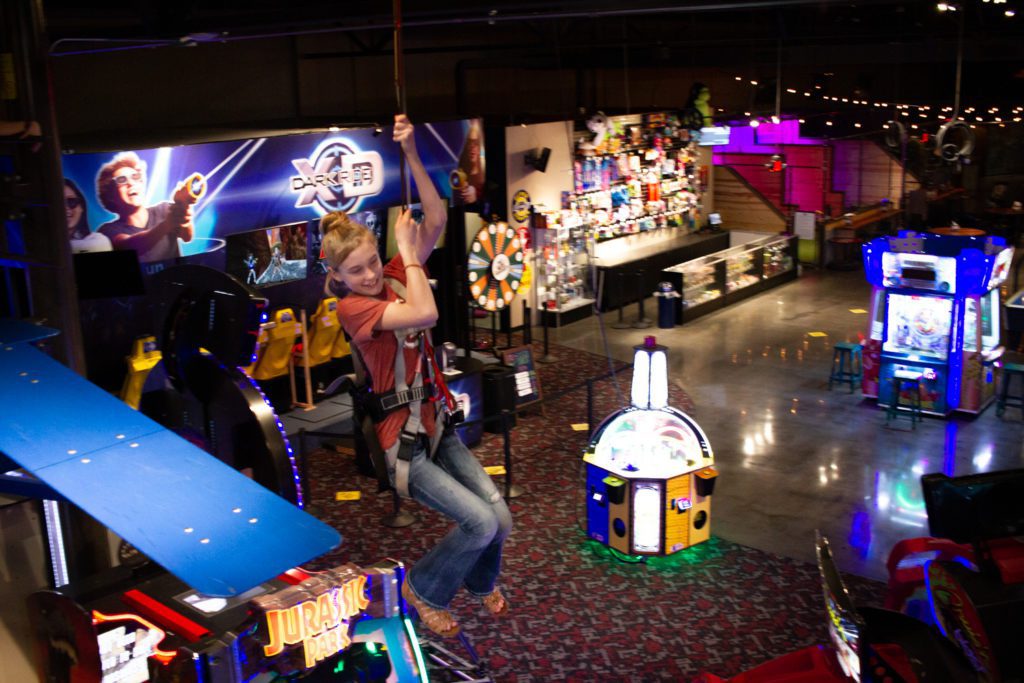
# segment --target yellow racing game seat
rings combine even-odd
[[[258,381],[267,380],[282,376],[289,371],[294,346],[296,338],[301,335],[301,326],[296,320],[295,314],[291,308],[281,308],[272,313],[269,321],[261,326],[261,334],[266,331],[266,342],[257,359],[251,377]]]
[[[292,404],[309,410],[314,407],[311,369],[332,360],[338,336],[344,338],[337,315],[338,298],[328,297],[321,300],[311,321],[307,324],[305,310],[301,313],[302,344],[296,347],[294,355],[294,365],[302,368],[305,386],[305,401],[300,401],[298,397],[294,372],[291,373]]]

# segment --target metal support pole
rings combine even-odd
[[[549,350],[549,322],[550,316],[546,315],[543,310],[541,314],[541,319],[543,330],[543,356],[537,359],[539,363],[550,363],[555,361],[556,359],[551,356]]]
[[[413,524],[416,520],[415,516],[401,508],[401,498],[396,489],[391,489],[392,499],[392,513],[386,516],[384,521],[385,525],[391,528],[402,528]]]
[[[526,346],[532,344],[532,323],[531,312],[528,306],[528,303],[524,297],[522,302],[523,316],[523,342]]]
[[[469,314],[467,317],[468,333],[467,337],[469,341],[469,346],[467,350],[467,355],[470,349],[477,349],[475,318],[475,307],[469,307]]]
[[[508,409],[502,409],[501,418],[503,437],[505,476],[505,498],[508,500],[521,496],[524,492],[522,488],[514,484],[512,480],[512,470],[511,453],[510,430],[509,424],[511,413]]]
[[[586,382],[587,404],[587,421],[588,443],[594,431],[593,392],[594,388],[594,383],[592,378],[588,378]]]
[[[644,291],[645,285],[644,280],[645,270],[639,269],[637,272],[638,294],[638,315],[636,320],[632,325],[633,328],[640,329],[645,329],[651,327],[653,321],[646,317],[644,309]]]
[[[617,321],[611,324],[612,329],[629,329],[633,325],[624,321],[624,307],[626,302],[625,285],[625,275],[624,270],[620,269],[616,271],[618,276],[619,303],[618,310],[618,316]]]

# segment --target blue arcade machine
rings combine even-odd
[[[1005,350],[1000,344],[999,285],[1006,280],[1014,251],[1002,238],[902,231],[897,236],[879,237],[863,245],[865,275],[874,288],[871,303],[871,326],[865,354],[865,395],[877,395],[879,405],[888,406],[894,399],[894,377],[919,377],[919,396],[923,413],[945,416],[956,410],[979,414],[995,396],[995,363]]]

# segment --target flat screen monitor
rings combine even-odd
[[[699,146],[708,146],[725,145],[729,144],[731,127],[727,126],[714,126],[710,127],[704,127],[700,129]]]
[[[922,475],[921,484],[928,515],[930,535],[940,538],[947,538],[959,543],[1024,535],[1024,506],[1020,505],[1024,497],[1024,468],[953,477],[938,473]]]
[[[134,250],[120,250],[88,253],[76,253],[72,255],[78,296],[82,299],[113,298],[139,296],[146,294],[138,253]]]
[[[307,274],[307,244],[308,222],[256,230],[227,236],[226,253],[226,271],[248,286],[259,288],[304,279]]]

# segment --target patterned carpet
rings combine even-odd
[[[586,422],[585,389],[556,397],[573,384],[609,372],[608,359],[559,347],[554,354],[572,361],[538,366],[545,397],[554,398],[544,409],[522,415],[512,435],[514,481],[526,491],[511,502],[516,526],[506,546],[502,583],[513,609],[507,617],[495,621],[464,593],[456,598],[452,609],[497,681],[688,681],[703,671],[729,677],[779,655],[813,644],[827,642],[825,614],[816,567],[739,545],[718,537],[666,558],[654,558],[643,564],[629,564],[613,558],[605,547],[586,538],[581,456],[587,432],[573,430],[571,424]],[[444,519],[412,502],[405,505],[419,520],[404,529],[388,529],[380,521],[390,509],[390,494],[376,495],[376,481],[359,474],[353,457],[321,449],[311,455],[312,501],[319,515],[341,531],[346,541],[334,555],[319,559],[317,565],[349,560],[364,565],[389,556],[412,564],[448,529]],[[612,379],[597,383],[595,415],[599,418],[622,405]],[[851,591],[861,604],[881,604],[884,585],[847,576]],[[503,464],[501,436],[487,434],[475,451],[485,465]],[[681,387],[670,386],[670,404],[693,414],[693,403]],[[620,391],[628,397],[631,370],[618,364]],[[361,491],[359,501],[335,501],[336,491]]]

